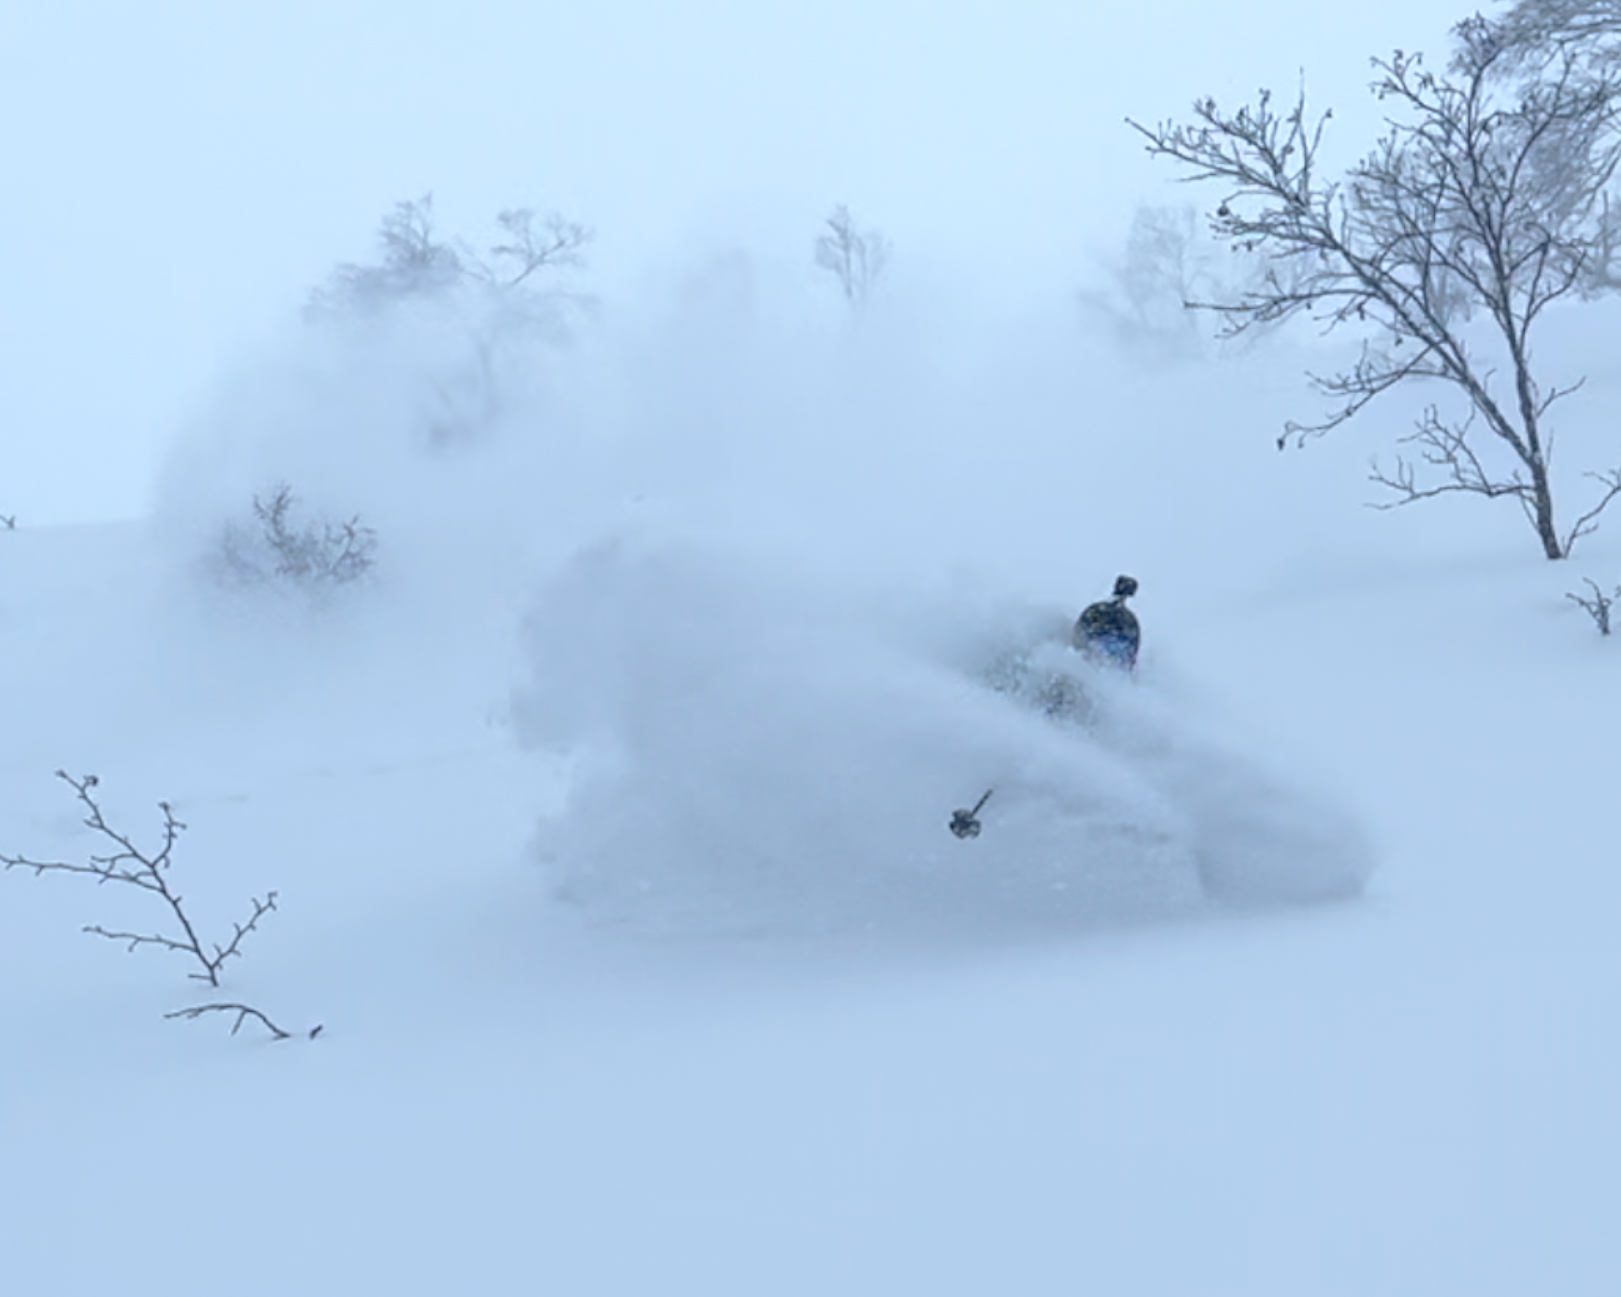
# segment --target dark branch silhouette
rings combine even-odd
[[[108,930],[92,924],[84,931],[129,944],[130,951],[144,944],[191,955],[202,968],[189,975],[217,987],[223,964],[241,955],[241,943],[265,915],[275,909],[276,893],[270,891],[264,900],[252,899],[253,914],[245,924],[234,924],[234,935],[228,943],[205,946],[171,881],[172,854],[177,839],[187,826],[177,819],[169,802],[158,803],[163,816],[161,843],[154,849],[137,847],[131,838],[109,825],[93,792],[100,782],[94,774],[76,778],[59,769],[55,775],[70,786],[86,811],[83,823],[117,848],[107,855],[89,855],[85,861],[43,861],[0,853],[0,861],[6,869],[27,868],[38,874],[49,872],[85,874],[95,877],[99,883],[121,882],[159,896],[178,928],[178,933],[142,934]]]
[[[90,875],[99,883],[122,883],[158,896],[176,925],[172,931],[137,932],[113,930],[97,925],[86,926],[85,932],[127,943],[129,951],[147,945],[189,956],[201,967],[188,975],[218,988],[222,969],[229,960],[241,957],[243,941],[276,906],[277,893],[269,891],[263,899],[251,898],[252,914],[245,922],[234,923],[230,941],[205,945],[172,882],[172,857],[175,844],[187,826],[177,819],[169,802],[159,802],[163,817],[160,843],[145,849],[108,823],[93,791],[100,785],[96,775],[76,777],[59,770],[55,775],[70,786],[85,810],[83,823],[113,847],[106,855],[89,854],[84,861],[55,861],[0,854],[3,867],[32,869],[36,875],[52,872]],[[279,1040],[290,1035],[254,1006],[237,1003],[213,1003],[170,1012],[167,1018],[194,1018],[208,1012],[233,1011],[239,1014],[232,1028],[233,1036],[248,1017],[258,1020]]]
[[[1563,532],[1557,525],[1550,472],[1552,439],[1543,416],[1581,384],[1544,387],[1533,370],[1533,332],[1549,305],[1596,291],[1609,252],[1621,239],[1605,193],[1621,160],[1621,72],[1597,69],[1568,48],[1510,76],[1497,28],[1478,17],[1459,25],[1450,75],[1427,71],[1420,56],[1401,52],[1375,62],[1375,94],[1396,112],[1375,149],[1338,181],[1321,175],[1320,150],[1330,113],[1310,117],[1304,92],[1284,110],[1263,90],[1257,102],[1228,113],[1208,97],[1195,103],[1193,123],[1136,124],[1151,153],[1180,163],[1190,181],[1216,180],[1227,190],[1210,222],[1221,240],[1271,259],[1266,277],[1227,300],[1188,303],[1221,314],[1224,337],[1305,314],[1329,333],[1346,326],[1364,333],[1359,357],[1344,370],[1309,376],[1330,407],[1319,421],[1286,424],[1278,446],[1303,443],[1352,419],[1377,398],[1414,380],[1436,380],[1463,397],[1465,415],[1447,419],[1431,405],[1408,440],[1417,456],[1372,474],[1399,505],[1454,492],[1513,498],[1522,506],[1548,559],[1564,558],[1621,489],[1621,471],[1598,474],[1600,499]],[[1505,392],[1492,381],[1499,370],[1507,377]]]
[[[361,523],[359,514],[339,523],[323,519],[300,524],[293,521],[297,498],[288,484],[279,482],[265,498],[255,494],[251,506],[257,525],[250,529],[233,523],[224,528],[220,551],[225,570],[235,580],[249,585],[274,582],[312,592],[353,583],[366,577],[375,567],[378,542],[375,530]]]
[[[166,1019],[179,1019],[194,1020],[206,1014],[218,1012],[236,1013],[236,1017],[229,1034],[236,1035],[245,1021],[251,1017],[260,1022],[276,1040],[290,1039],[292,1034],[276,1024],[257,1008],[237,1003],[210,1003],[172,1011],[164,1015]],[[318,1026],[309,1033],[310,1038],[314,1038],[321,1030]]]
[[[1592,578],[1583,578],[1591,593],[1591,599],[1575,593],[1567,593],[1566,597],[1576,603],[1589,613],[1601,635],[1608,637],[1611,633],[1611,610],[1616,598],[1621,598],[1621,587],[1610,595],[1606,595]]]

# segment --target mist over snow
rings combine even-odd
[[[1084,313],[1003,315],[902,275],[858,314],[784,269],[736,250],[705,257],[638,301],[600,303],[559,343],[533,346],[466,399],[471,322],[452,312],[406,312],[377,328],[306,327],[271,362],[228,383],[170,462],[159,516],[179,567],[199,578],[251,498],[285,482],[315,516],[363,518],[379,537],[375,587],[358,592],[402,645],[455,638],[446,625],[479,625],[504,645],[479,651],[492,671],[524,659],[515,679],[490,678],[488,708],[511,686],[519,739],[573,765],[563,810],[538,824],[536,846],[561,896],[601,921],[825,929],[1062,927],[1188,912],[1206,895],[1279,901],[1355,893],[1373,863],[1349,814],[1217,728],[1176,672],[1174,608],[1191,618],[1240,571],[1276,572],[1272,542],[1245,525],[1263,492],[1274,526],[1304,530],[1303,460],[1278,465],[1251,403],[1219,397],[1223,375],[1209,363],[1139,363]],[[1142,673],[1127,687],[1093,672],[1063,645],[1078,609],[1107,592],[1117,571],[1140,578],[1148,647]],[[1036,673],[1077,675],[1093,705],[1085,722],[1061,724],[991,686],[998,661],[1021,652]],[[994,788],[982,840],[962,844],[944,830],[951,811]],[[1250,374],[1288,391],[1299,357],[1250,358]]]
[[[1615,831],[1616,646],[1567,595],[1621,581],[1621,515],[1550,564],[1511,501],[1453,497],[1382,512],[1367,474],[1441,391],[1397,391],[1304,449],[1277,449],[1284,423],[1323,414],[1304,377],[1355,360],[1358,340],[1300,328],[1219,344],[1152,260],[1160,233],[1186,231],[1188,272],[1209,284],[1244,275],[1120,124],[1307,78],[1354,139],[1367,52],[1438,45],[1450,8],[1147,5],[1102,15],[1070,6],[624,3],[545,14],[493,0],[456,14],[343,0],[242,19],[196,4],[133,18],[40,6],[28,38],[0,49],[0,107],[47,90],[56,116],[21,113],[18,233],[0,252],[23,305],[0,323],[5,425],[58,460],[1,467],[0,566],[0,854],[61,863],[111,849],[52,770],[94,776],[110,824],[150,848],[167,804],[183,823],[171,874],[207,940],[227,940],[252,898],[279,897],[215,991],[169,951],[83,931],[149,932],[166,919],[137,889],[21,867],[0,872],[0,1294],[169,1293],[195,1273],[249,1297],[541,1292],[569,1297],[1076,1297],[1614,1296],[1621,1080]],[[444,236],[488,248],[479,215],[533,200],[596,228],[584,265],[517,302],[474,279],[372,312],[296,318],[333,262],[367,259],[376,215],[432,188]],[[1538,373],[1581,389],[1553,408],[1556,491],[1567,526],[1615,455],[1618,303],[1555,306],[1538,325]],[[894,258],[859,312],[813,263],[818,218],[842,200],[894,241]],[[1133,575],[1144,650],[1132,677],[1096,669],[1066,647],[1076,614]],[[293,1037],[163,1017],[213,999],[259,1005]],[[355,581],[276,570],[342,546],[352,525],[371,564]],[[286,554],[253,508],[291,490]],[[985,795],[976,838],[947,828]]]

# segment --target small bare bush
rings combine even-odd
[[[362,524],[358,514],[342,523],[324,519],[301,522],[294,520],[298,499],[288,485],[281,482],[265,496],[255,495],[252,503],[253,525],[228,524],[222,536],[220,554],[226,574],[243,584],[297,587],[311,591],[351,584],[367,576],[375,566],[378,541],[374,530]]]
[[[1621,598],[1621,586],[1607,596],[1591,578],[1583,578],[1591,593],[1591,598],[1574,593],[1567,593],[1566,597],[1574,602],[1589,613],[1601,635],[1606,636],[1611,635],[1611,609],[1616,599]]]
[[[109,824],[94,793],[100,782],[95,775],[74,777],[59,769],[55,775],[70,786],[85,810],[84,824],[112,847],[108,855],[89,854],[83,861],[55,861],[0,854],[0,863],[6,868],[32,869],[37,875],[49,872],[89,875],[99,883],[122,883],[157,896],[167,914],[168,928],[145,932],[108,929],[100,925],[87,925],[83,931],[127,944],[129,951],[146,946],[179,953],[195,965],[188,976],[218,989],[224,964],[241,956],[243,940],[256,931],[261,920],[276,909],[277,893],[268,891],[263,899],[250,898],[252,912],[245,922],[233,923],[233,934],[226,943],[204,942],[171,880],[173,847],[186,826],[176,818],[171,803],[158,803],[163,816],[161,840],[156,848],[139,848],[130,836]],[[277,1040],[291,1036],[255,1007],[238,1004],[208,1004],[175,1011],[165,1016],[195,1018],[204,1013],[229,1009],[238,1012],[233,1034],[249,1016],[261,1022]]]

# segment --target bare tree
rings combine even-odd
[[[496,219],[507,241],[490,246],[487,259],[474,259],[474,275],[500,292],[513,292],[538,272],[548,268],[575,267],[583,264],[583,249],[594,237],[584,226],[568,221],[556,212],[538,215],[531,209],[521,208],[501,211]]]
[[[379,322],[404,309],[435,310],[452,319],[466,341],[467,353],[434,365],[426,380],[439,408],[430,433],[435,443],[454,442],[491,421],[500,412],[501,362],[534,344],[566,340],[570,312],[589,305],[589,298],[564,287],[559,276],[581,265],[593,232],[555,212],[541,214],[530,208],[508,209],[496,215],[497,239],[481,251],[462,239],[445,239],[436,230],[432,194],[399,203],[382,220],[378,234],[380,257],[374,264],[341,263],[311,295],[305,307],[306,320]]]
[[[1123,251],[1103,266],[1105,284],[1079,293],[1080,304],[1102,316],[1124,342],[1153,344],[1157,350],[1174,355],[1195,348],[1200,339],[1188,301],[1213,295],[1218,289],[1209,276],[1209,269],[1196,254],[1200,236],[1196,210],[1190,205],[1175,207],[1141,205],[1135,211]]]
[[[854,309],[859,310],[865,305],[888,263],[891,251],[891,244],[878,230],[860,228],[846,206],[840,204],[826,220],[826,231],[817,238],[815,246],[815,264],[836,279],[847,302]]]
[[[1310,378],[1332,404],[1325,420],[1286,426],[1279,447],[1335,429],[1383,394],[1412,380],[1437,379],[1465,398],[1460,417],[1430,407],[1404,442],[1414,449],[1388,469],[1373,468],[1373,480],[1394,493],[1385,508],[1457,492],[1516,500],[1549,559],[1564,558],[1621,490],[1621,469],[1589,474],[1599,487],[1591,506],[1562,532],[1557,525],[1551,479],[1552,437],[1543,419],[1552,405],[1581,385],[1543,386],[1533,370],[1532,331],[1552,303],[1583,293],[1589,271],[1612,237],[1605,191],[1621,158],[1616,122],[1621,82],[1564,50],[1518,80],[1510,92],[1497,75],[1503,47],[1490,23],[1475,18],[1456,28],[1457,50],[1449,76],[1428,71],[1417,54],[1375,61],[1375,93],[1396,111],[1384,138],[1341,182],[1322,178],[1318,157],[1329,112],[1308,121],[1304,91],[1288,111],[1275,107],[1269,94],[1229,114],[1209,98],[1196,102],[1194,124],[1131,125],[1147,139],[1149,151],[1185,165],[1189,180],[1219,181],[1228,189],[1211,220],[1217,236],[1272,259],[1265,279],[1230,300],[1196,304],[1223,314],[1226,336],[1305,313],[1330,332],[1348,326],[1363,331],[1360,355],[1346,370]],[[1493,381],[1506,374],[1506,394]]]

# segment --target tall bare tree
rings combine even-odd
[[[1460,24],[1449,72],[1432,73],[1414,53],[1374,61],[1376,95],[1394,111],[1383,139],[1340,180],[1324,179],[1318,161],[1328,113],[1309,120],[1304,93],[1288,111],[1275,107],[1269,94],[1229,114],[1208,98],[1195,103],[1195,122],[1135,127],[1151,152],[1183,164],[1190,180],[1214,180],[1227,188],[1211,222],[1217,236],[1272,259],[1265,278],[1229,300],[1195,304],[1223,313],[1226,335],[1305,313],[1331,331],[1347,326],[1363,333],[1360,357],[1343,371],[1310,377],[1331,408],[1319,423],[1286,425],[1279,447],[1327,432],[1355,416],[1374,399],[1410,380],[1437,379],[1463,397],[1462,414],[1444,415],[1432,404],[1404,442],[1413,449],[1372,478],[1394,494],[1387,507],[1459,492],[1518,501],[1549,560],[1565,557],[1621,490],[1621,469],[1589,474],[1598,490],[1587,510],[1561,531],[1550,474],[1553,438],[1544,418],[1552,405],[1581,385],[1545,386],[1536,376],[1532,343],[1535,328],[1553,303],[1590,291],[1617,232],[1605,194],[1621,158],[1621,77],[1569,45],[1507,76],[1505,44],[1495,25],[1478,18]]]

